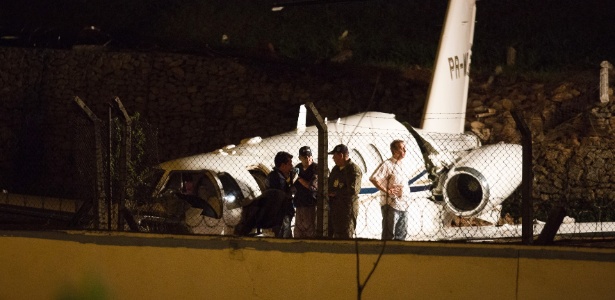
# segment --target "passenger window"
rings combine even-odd
[[[353,156],[352,157],[356,163],[360,166],[363,172],[364,173],[368,172],[367,171],[365,160],[364,160],[362,155],[355,149],[352,149]]]
[[[244,198],[242,191],[238,184],[233,177],[229,174],[225,172],[220,172],[222,173],[218,173],[218,178],[219,178],[224,190],[224,195],[225,201],[229,208],[231,208],[235,206],[239,206]]]
[[[266,190],[267,186],[266,182],[267,180],[267,176],[263,171],[259,170],[249,170],[250,173],[256,181],[261,191],[262,191]]]
[[[375,169],[383,162],[383,158],[380,152],[376,147],[375,145],[371,144],[367,147],[367,152],[366,157],[367,155],[367,161],[370,163],[367,166],[370,171]]]

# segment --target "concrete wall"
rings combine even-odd
[[[228,237],[165,236],[148,234],[61,232],[6,232],[0,238],[0,299],[51,299],[70,296],[103,299],[357,299],[357,280],[364,281],[376,261],[382,245],[380,241],[362,241],[358,243],[360,269],[357,279],[357,258],[354,241],[322,241],[263,239],[243,239]],[[612,299],[612,283],[615,279],[615,249],[586,249],[500,245],[388,242],[384,254],[363,292],[363,299]]]

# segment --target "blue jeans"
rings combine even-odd
[[[397,210],[388,205],[383,205],[381,207],[382,217],[383,215],[382,224],[382,238],[383,240],[387,239],[404,240],[407,238],[407,212],[403,211]]]

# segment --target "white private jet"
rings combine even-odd
[[[493,223],[499,218],[501,203],[514,192],[521,182],[522,149],[520,145],[503,143],[483,146],[474,134],[464,133],[465,115],[468,92],[472,45],[476,12],[475,0],[450,0],[438,52],[433,76],[420,129],[408,127],[397,121],[393,114],[371,111],[349,116],[328,124],[328,150],[343,142],[350,148],[350,158],[363,168],[360,212],[357,222],[357,238],[381,238],[381,217],[377,190],[368,179],[377,166],[391,155],[389,145],[395,138],[405,140],[408,151],[406,161],[415,172],[407,175],[414,200],[410,213],[409,233],[429,239],[442,229],[449,216],[477,217]],[[189,202],[190,206],[185,212],[185,223],[193,233],[210,234],[233,234],[233,229],[239,222],[242,208],[263,191],[265,179],[278,151],[286,151],[294,155],[304,145],[317,149],[319,132],[315,126],[306,127],[305,119],[306,113],[303,107],[300,111],[297,130],[266,138],[255,137],[242,140],[238,146],[230,145],[216,151],[164,162],[159,166],[164,170],[154,196],[165,200],[174,197],[178,191],[190,189],[195,196]],[[187,186],[188,176],[192,182]],[[314,153],[315,162],[319,153]],[[432,201],[437,197],[442,201]]]

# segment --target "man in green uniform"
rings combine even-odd
[[[353,238],[355,234],[356,220],[358,212],[358,198],[361,187],[362,172],[358,165],[350,160],[347,146],[343,144],[339,144],[328,154],[333,154],[333,158],[335,165],[330,173],[328,181],[329,193],[329,209],[330,207],[329,220],[330,232],[335,239],[346,239]]]

